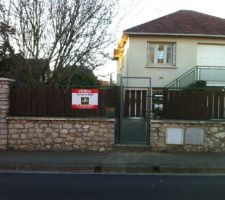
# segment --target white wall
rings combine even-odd
[[[138,76],[143,77],[143,76],[152,78],[152,87],[163,87],[187,71],[197,65],[197,46],[199,43],[216,44],[221,43],[225,44],[225,40],[214,39],[194,38],[176,37],[178,38],[172,37],[158,37],[136,36],[129,36],[129,41],[126,47],[124,63],[127,70],[123,70],[122,76]],[[147,66],[147,41],[158,42],[176,42],[176,66],[170,66],[172,67],[156,65],[158,66]],[[137,80],[133,81],[134,86],[139,86],[141,83]]]

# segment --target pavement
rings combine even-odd
[[[68,152],[36,151],[24,152],[26,151],[0,151],[0,170],[31,171],[75,172],[106,173],[187,173],[210,174],[208,173],[217,174],[225,174],[225,153],[166,153],[144,152]]]

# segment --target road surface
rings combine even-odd
[[[56,200],[60,199],[87,200],[144,200],[194,200],[194,199],[199,200],[203,199],[206,200],[225,200],[225,176],[219,175],[203,175],[205,176],[197,175],[146,175],[100,174],[85,174],[41,173],[22,173],[0,172],[0,200],[13,199],[24,200],[49,199]]]

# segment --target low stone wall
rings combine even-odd
[[[114,143],[114,119],[90,119],[84,118],[80,119],[74,118],[54,118],[22,117],[8,117],[8,143],[7,145],[8,149],[23,150],[68,150],[91,151],[107,151],[111,150]]]
[[[167,120],[152,120],[151,122],[150,145],[152,150],[155,151],[160,151],[179,152],[183,151],[190,152],[224,152],[225,150],[225,122],[223,121],[199,121]],[[192,128],[198,128],[203,129],[203,144],[201,145],[179,144],[181,145],[171,144],[167,144],[167,129],[170,128],[179,128],[183,129]]]

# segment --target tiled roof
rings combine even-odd
[[[124,33],[129,34],[135,34],[158,35],[163,34],[174,35],[172,34],[179,35],[199,35],[220,36],[224,36],[225,38],[225,19],[201,13],[195,11],[185,10],[181,10],[165,16],[164,16],[148,22],[128,29],[124,31]]]

